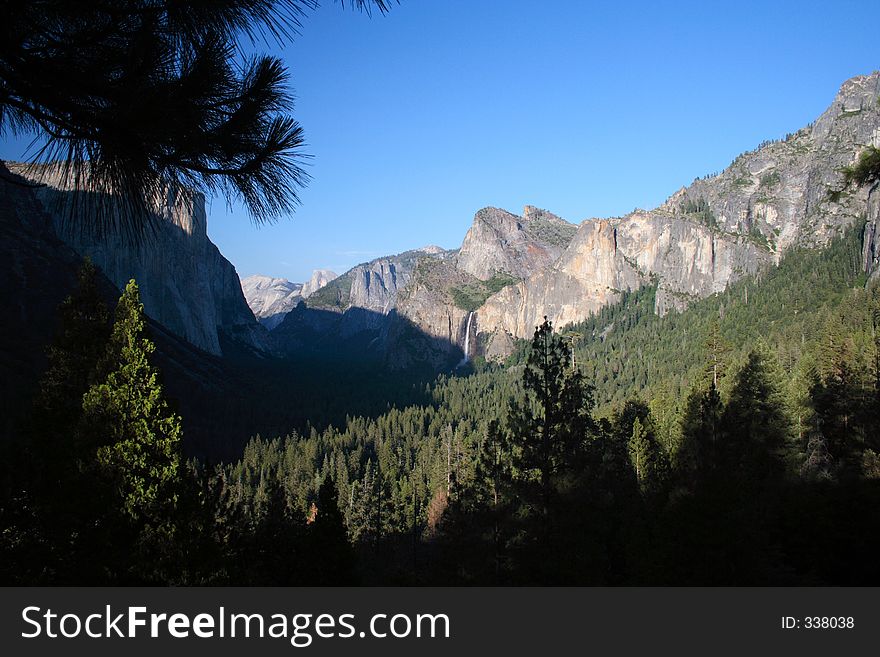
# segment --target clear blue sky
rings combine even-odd
[[[587,0],[403,0],[386,16],[367,17],[326,0],[322,8],[305,19],[301,36],[278,52],[288,62],[297,99],[295,114],[306,131],[313,181],[302,194],[302,205],[295,215],[272,226],[254,227],[240,207],[228,211],[223,200],[215,200],[209,209],[209,234],[242,275],[261,273],[304,281],[314,268],[327,267],[340,273],[360,261],[428,244],[458,247],[476,210],[489,204],[519,212],[524,204],[538,205],[576,223],[588,217],[621,215],[637,207],[651,208],[696,177],[725,168],[738,153],[802,127],[825,110],[844,79],[880,68],[876,29],[880,22],[880,4],[874,0],[858,2],[591,2]],[[19,155],[4,145],[5,158]]]

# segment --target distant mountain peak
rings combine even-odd
[[[336,273],[328,269],[318,269],[313,271],[310,281],[303,283],[292,282],[286,279],[257,274],[241,279],[241,287],[248,304],[258,321],[270,330],[274,329],[283,319],[302,299],[306,298],[326,285],[337,277]]]
[[[436,255],[447,252],[446,250],[436,245],[427,245],[415,250],[431,255]]]
[[[458,255],[459,268],[481,280],[487,280],[500,273],[517,278],[525,278],[535,272],[552,264],[571,240],[577,230],[576,226],[548,212],[532,206],[526,206],[523,216],[517,216],[505,210],[493,207],[483,208],[475,214],[473,222],[464,239]]]

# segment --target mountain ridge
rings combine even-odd
[[[463,353],[470,312],[474,314],[473,355],[505,356],[515,338],[527,338],[546,314],[559,327],[584,320],[628,291],[656,283],[655,312],[661,315],[685,308],[691,301],[721,292],[733,282],[778,264],[784,252],[795,246],[821,247],[854,223],[865,222],[865,267],[876,274],[880,236],[880,200],[876,191],[850,190],[834,201],[829,194],[840,182],[840,170],[853,162],[862,148],[880,143],[880,72],[845,80],[828,108],[812,123],[779,140],[765,142],[757,148],[738,155],[722,173],[695,179],[652,210],[638,209],[621,217],[587,219],[575,225],[545,210],[526,205],[521,216],[491,206],[478,211],[458,250],[416,257],[402,269],[392,256],[362,264],[343,274],[352,285],[341,284],[313,307],[359,317],[359,322],[340,321],[339,338],[367,328],[376,331],[375,347],[384,350],[391,364],[412,363],[413,351],[395,342],[394,317],[404,318],[429,336],[449,342],[443,354],[420,353],[415,358],[447,366]],[[371,326],[366,326],[358,309],[370,311]]]
[[[283,321],[284,316],[289,312],[303,299],[307,298],[339,276],[329,269],[317,269],[312,272],[310,280],[304,283],[295,283],[283,278],[276,278],[259,274],[248,276],[240,279],[243,294],[248,305],[259,322],[270,331]]]

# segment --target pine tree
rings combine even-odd
[[[474,483],[479,501],[487,504],[494,509],[498,509],[509,492],[511,474],[510,463],[510,449],[508,437],[497,420],[491,420],[487,427],[484,440],[481,442],[476,461]]]
[[[695,388],[688,397],[682,424],[682,442],[676,457],[676,462],[679,481],[687,488],[699,488],[712,478],[718,466],[721,435],[721,417],[724,410],[720,395],[714,385],[710,383],[708,389]]]
[[[260,55],[243,58],[240,36],[254,42],[267,35],[281,42],[297,31],[304,11],[318,6],[317,0],[220,0],[204,3],[180,3],[163,0],[80,0],[74,4],[60,0],[3,4],[0,9],[3,48],[0,52],[0,130],[34,136],[45,143],[35,150],[38,157],[66,159],[57,171],[76,186],[120,200],[122,212],[99,214],[97,218],[142,220],[168,182],[240,199],[257,222],[288,215],[298,203],[298,191],[309,178],[300,165],[304,131],[289,113],[293,101],[287,86],[288,73],[279,58]],[[388,11],[389,0],[353,0],[360,9]],[[92,202],[89,218],[97,214]]]
[[[304,558],[304,553],[301,549],[300,525],[293,516],[279,469],[267,467],[261,472],[262,499],[252,520],[253,524],[252,534],[246,544],[246,559],[249,585],[299,585],[306,576],[310,565]]]
[[[484,506],[489,509],[492,526],[491,541],[496,584],[500,579],[503,564],[504,542],[504,527],[510,504],[511,484],[510,451],[508,438],[497,420],[491,420],[488,425],[485,438],[480,447],[475,470],[475,480],[481,489],[478,497]]]
[[[77,462],[89,457],[77,447],[72,429],[81,421],[83,396],[95,381],[97,367],[106,349],[111,327],[109,311],[98,289],[97,268],[87,258],[79,269],[77,286],[59,308],[59,329],[54,341],[47,351],[48,367],[41,380],[34,406],[34,419],[32,428],[34,456],[42,475],[39,479],[46,495],[58,502],[63,502],[67,496],[62,492],[63,482],[68,482],[78,471]]]
[[[540,327],[536,328],[522,381],[526,399],[511,404],[510,416],[511,438],[519,495],[532,513],[537,514],[541,526],[542,542],[549,542],[550,514],[558,478],[583,463],[588,442],[592,437],[594,425],[590,412],[593,406],[593,390],[585,381],[580,371],[568,367],[570,360],[564,341],[553,332],[552,324],[546,318]]]
[[[727,361],[728,355],[731,349],[730,345],[722,336],[719,322],[714,319],[710,325],[709,334],[704,345],[707,352],[707,372],[711,379],[714,387],[718,389],[719,381],[723,376],[726,370]]]
[[[791,427],[780,392],[780,376],[775,365],[774,357],[764,349],[750,351],[745,364],[736,376],[729,400],[721,420],[723,437],[721,444],[719,464],[725,478],[732,478],[741,484],[745,482],[768,482],[777,479],[782,473]]]
[[[27,446],[30,452],[29,458],[10,471],[19,483],[15,486],[21,498],[13,503],[23,511],[31,510],[34,524],[21,533],[35,543],[42,541],[51,549],[39,555],[33,547],[20,555],[19,566],[39,558],[37,571],[49,576],[54,583],[81,581],[93,556],[89,555],[83,539],[92,524],[95,490],[89,477],[83,471],[93,455],[78,441],[75,429],[81,421],[83,397],[95,379],[97,365],[105,349],[110,331],[110,315],[99,289],[96,267],[87,258],[79,269],[77,286],[59,307],[59,329],[47,352],[48,367],[41,380],[34,402]]]
[[[351,585],[354,580],[354,557],[347,536],[342,514],[339,509],[336,486],[331,476],[326,476],[318,491],[317,508],[317,515],[314,522],[310,525],[312,551],[310,560],[313,582],[325,585]]]
[[[819,348],[819,357],[810,394],[820,430],[825,439],[827,449],[833,459],[841,465],[852,456],[857,444],[856,420],[862,396],[859,383],[852,339],[838,314],[827,318]]]
[[[143,308],[136,283],[132,280],[128,283],[116,309],[114,326],[102,366],[105,374],[100,382],[93,385],[83,398],[84,423],[80,432],[95,448],[95,472],[111,486],[116,499],[111,504],[130,524],[141,540],[156,543],[168,542],[173,534],[173,515],[176,507],[181,466],[181,419],[169,409],[158,380],[158,372],[149,360],[155,348],[145,334]]]
[[[642,495],[648,497],[652,497],[662,491],[666,482],[668,467],[665,455],[654,437],[648,428],[643,426],[640,419],[636,418],[633,423],[632,431],[628,446],[630,458]]]
[[[653,499],[666,488],[669,466],[668,457],[656,437],[656,428],[649,406],[638,400],[629,400],[619,412],[615,413],[613,420],[613,432],[617,442],[625,444],[628,458],[640,492],[643,497]]]
[[[375,485],[375,474],[372,460],[368,460],[364,466],[361,478],[353,483],[353,493],[352,508],[349,514],[348,530],[353,542],[365,541],[372,536],[373,520],[373,501]]]

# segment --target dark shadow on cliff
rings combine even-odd
[[[221,332],[222,359],[200,351],[157,325],[151,325],[167,394],[183,417],[187,452],[205,461],[237,460],[249,438],[259,434],[266,439],[296,433],[307,436],[330,425],[342,427],[351,416],[377,417],[392,407],[432,403],[427,389],[440,371],[451,371],[463,354],[456,345],[429,336],[403,317],[358,311],[368,329],[339,333],[339,323],[347,321],[337,313],[303,307],[293,319],[285,339],[275,336],[284,353],[283,357],[260,355]]]
[[[224,365],[243,386],[237,394],[227,395],[228,406],[219,411],[243,427],[231,441],[214,439],[198,445],[197,453],[217,458],[236,458],[249,437],[257,433],[265,437],[285,435],[295,431],[308,436],[311,429],[321,430],[329,425],[344,426],[348,417],[377,417],[392,407],[431,403],[427,388],[440,371],[451,371],[462,358],[462,350],[453,343],[428,335],[407,319],[393,313],[386,315],[361,309],[353,309],[343,313],[309,308],[301,303],[271,334],[284,357],[278,358],[260,358],[230,341],[223,341]],[[203,417],[200,408],[195,416]]]
[[[377,416],[391,407],[427,402],[426,387],[441,370],[450,370],[462,358],[461,350],[454,344],[428,336],[405,318],[358,309],[344,314],[301,307],[286,320],[277,340],[286,354],[282,359],[261,354],[228,332],[220,331],[223,359],[198,349],[155,321],[149,320],[150,335],[156,344],[156,359],[169,402],[183,417],[186,450],[192,455],[212,461],[238,458],[245,443],[255,434],[271,437],[344,424],[348,416]],[[58,307],[73,288],[82,258],[56,235],[51,220],[29,187],[9,181],[23,180],[4,167],[4,179],[0,181],[0,393],[7,409],[0,422],[0,437],[4,443],[20,439],[23,423],[27,421],[36,385],[46,366],[45,350],[58,328]],[[113,308],[121,292],[103,275],[99,284],[108,306]]]

